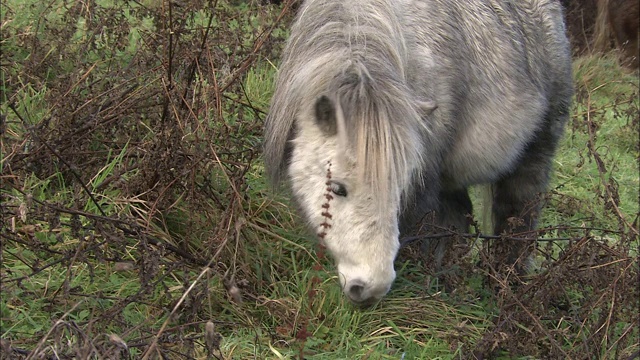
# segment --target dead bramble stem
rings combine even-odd
[[[330,202],[333,198],[331,187],[331,161],[327,162],[326,186],[325,197],[326,201],[322,206],[321,214],[323,218],[323,221],[320,225],[321,229],[317,235],[320,240],[320,250],[318,256],[322,258],[324,255],[324,246],[323,241],[326,235],[329,228],[331,228],[330,220],[332,219],[332,215],[330,212]]]
[[[330,201],[333,199],[331,187],[331,164],[330,160],[327,164],[327,174],[326,176],[327,180],[325,184],[327,186],[325,194],[326,202],[322,206],[322,210],[321,214],[324,220],[320,225],[322,229],[317,235],[321,240],[325,237],[327,233],[327,229],[331,228],[331,224],[328,222],[333,218],[329,210],[330,208]]]

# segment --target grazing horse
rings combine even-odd
[[[468,216],[472,210],[467,188],[472,184],[491,183],[495,234],[528,232],[536,226],[539,194],[546,190],[552,159],[568,118],[573,90],[569,44],[565,34],[561,5],[553,0],[480,0],[458,1],[436,0],[307,0],[302,4],[285,48],[270,109],[265,124],[264,156],[268,175],[275,186],[285,179],[304,217],[334,258],[343,292],[355,303],[369,303],[384,297],[395,279],[394,260],[400,247],[399,236],[430,211],[436,211],[438,222],[468,232]],[[508,243],[508,261],[515,263],[523,249],[516,241]],[[437,263],[450,242],[445,242],[435,247]]]

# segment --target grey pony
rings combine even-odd
[[[569,115],[573,91],[570,50],[559,2],[550,0],[477,0],[459,1],[437,0],[307,0],[300,8],[284,51],[264,133],[264,158],[268,177],[276,187],[284,181],[288,182],[305,218],[317,233],[320,209],[296,183],[302,180],[293,175],[292,164],[321,157],[313,152],[325,151],[323,143],[306,153],[302,152],[302,131],[316,125],[327,139],[337,136],[336,145],[349,155],[344,168],[355,184],[364,184],[376,197],[365,199],[380,209],[400,198],[400,204],[391,211],[393,216],[376,218],[372,223],[387,222],[407,233],[428,212],[434,210],[441,225],[467,232],[472,207],[467,188],[476,184],[491,184],[494,234],[525,233],[535,228],[540,208],[539,195],[546,192],[554,155]],[[390,284],[367,289],[376,277],[354,280],[345,274],[341,283],[346,296],[361,304],[385,296]],[[504,241],[505,263],[516,263],[526,249],[522,242]],[[334,202],[350,200],[341,184],[326,182]],[[352,255],[340,253],[341,240],[336,238],[334,247],[327,245],[337,261]],[[436,263],[440,262],[450,242],[442,241],[436,247]],[[356,258],[360,278],[366,277],[369,265]],[[359,239],[356,233],[349,242],[374,240]]]

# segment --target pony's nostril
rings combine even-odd
[[[352,286],[351,287],[349,291],[353,298],[360,298],[362,293],[364,289],[364,286],[362,285],[354,285]]]
[[[347,294],[351,300],[355,301],[356,302],[361,302],[365,300],[363,297],[363,293],[365,288],[365,283],[359,280],[354,280],[349,283],[347,289]]]

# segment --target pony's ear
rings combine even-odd
[[[419,101],[418,105],[421,111],[422,115],[429,115],[438,107],[435,101],[431,100],[425,100],[427,101],[422,100],[424,101]]]
[[[330,136],[333,136],[337,134],[337,123],[336,110],[334,105],[330,99],[327,96],[323,95],[316,102],[314,110],[315,119],[316,123],[324,133]]]

